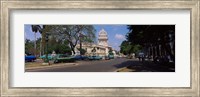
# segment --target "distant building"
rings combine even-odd
[[[110,46],[108,44],[108,39],[107,32],[103,29],[102,28],[99,32],[98,37],[98,42],[97,44],[93,43],[82,43],[82,49],[85,49],[86,50],[86,54],[85,55],[91,56],[91,55],[106,56],[109,54],[109,50],[112,49],[114,54],[116,54],[114,49]],[[76,55],[80,55],[80,51],[76,48],[80,48],[80,45],[77,45],[75,49]]]

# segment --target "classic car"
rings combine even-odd
[[[114,59],[114,55],[108,55],[109,59]]]
[[[76,55],[72,57],[76,60],[87,60],[89,58],[86,56],[80,55]]]
[[[28,62],[35,61],[36,59],[36,57],[32,55],[25,55],[25,61]]]
[[[72,56],[65,54],[57,54],[54,60],[54,63],[67,62],[74,62],[75,60],[76,59]]]
[[[88,59],[91,60],[101,60],[103,58],[100,56],[89,56]]]
[[[50,53],[49,55],[48,53],[48,60],[52,60],[53,58]],[[46,59],[46,55],[43,55],[39,57],[42,59]]]
[[[105,56],[105,60],[110,60],[109,56]]]

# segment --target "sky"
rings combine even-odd
[[[109,46],[110,46],[116,50],[119,51],[120,49],[121,42],[124,40],[126,40],[125,37],[125,36],[128,32],[130,30],[128,30],[126,25],[93,25],[96,31],[95,34],[97,39],[98,37],[99,32],[102,28],[103,29],[107,32],[108,36],[108,42]],[[27,39],[34,40],[34,33],[32,32],[31,25],[25,25],[24,29],[25,31],[25,38]],[[37,33],[36,36],[37,38],[41,37],[40,33]]]

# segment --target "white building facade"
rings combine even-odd
[[[91,43],[82,43],[82,49],[85,49],[86,50],[86,54],[84,55],[90,56],[94,55],[101,56],[107,56],[109,54],[109,50],[112,49],[114,53],[115,55],[115,53],[114,49],[110,46],[108,44],[108,37],[107,32],[103,29],[101,29],[98,34],[98,40],[97,44]],[[80,55],[80,53],[77,48],[80,48],[80,45],[77,45],[75,50],[76,54],[76,55]],[[95,48],[95,53],[94,51]]]

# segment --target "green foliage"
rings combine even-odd
[[[134,44],[142,46],[144,48],[154,47],[161,46],[163,50],[165,50],[168,56],[169,54],[174,61],[175,59],[175,25],[129,25],[128,28],[130,32],[126,35],[127,41],[131,43],[132,44]],[[173,45],[172,47],[169,46],[169,42],[174,44]],[[123,48],[122,53],[124,50]],[[155,53],[154,56],[155,58]],[[138,48],[137,46],[136,48]],[[171,49],[172,48],[174,49]]]
[[[51,35],[55,36],[56,38],[60,40],[64,40],[68,42],[70,47],[74,54],[75,54],[75,50],[74,49],[78,43],[80,44],[80,48],[82,48],[82,44],[80,43],[85,42],[93,42],[95,39],[95,30],[93,26],[91,25],[54,25],[50,28],[52,28],[51,31],[49,31]]]
[[[42,42],[41,50],[39,50],[40,52],[45,51],[46,41],[45,42],[45,38],[47,31],[50,35],[50,36],[54,37],[58,40],[64,42],[68,42],[63,45],[62,43],[62,45],[54,41],[55,42],[51,41],[49,44],[48,42],[48,51],[46,52],[50,53],[53,50],[57,52],[55,53],[70,53],[70,55],[72,50],[75,55],[75,51],[74,49],[79,42],[81,44],[80,48],[82,48],[81,42],[90,42],[88,43],[94,42],[95,38],[95,30],[93,26],[91,25],[42,25],[44,26],[36,25],[32,25],[32,31],[36,33],[39,32],[42,34],[42,39],[40,39],[40,42]],[[34,46],[37,48],[40,46],[36,46]],[[85,53],[84,50],[83,53]],[[36,45],[36,42],[35,44]],[[38,42],[37,44],[38,45]]]
[[[31,25],[32,31],[36,33],[38,32],[42,33],[42,27],[39,25]]]
[[[79,49],[77,50],[79,50],[81,55],[84,55],[87,51],[84,49],[77,48]]]
[[[57,42],[55,38],[53,38],[49,40],[48,44],[48,48],[47,50],[48,54],[50,54],[54,51],[58,54],[66,54],[66,53],[71,55],[71,50],[69,46],[67,45],[69,45],[67,41],[58,40]],[[31,41],[28,39],[26,39],[25,42],[25,53],[30,54],[34,54],[34,43],[35,41]],[[37,49],[36,52],[38,56],[40,51],[41,47],[40,49],[41,45],[40,47],[41,43],[41,38],[38,38],[36,41],[37,46]]]
[[[131,43],[127,41],[123,41],[121,44],[120,48],[120,52],[124,54],[125,55],[132,54],[130,53],[135,53],[141,50],[143,48],[139,45],[137,45],[131,44]]]
[[[143,46],[150,45],[150,44],[153,45],[157,45],[159,43],[163,43],[163,44],[169,41],[168,38],[169,36],[167,35],[171,34],[173,37],[171,38],[175,39],[175,25],[129,25],[128,28],[130,31],[126,36],[128,41],[132,43],[133,44],[138,44]]]
[[[36,37],[36,33],[38,32],[42,33],[42,29],[40,25],[31,25],[32,29],[32,33],[33,31],[35,36],[34,47],[34,55],[37,55],[37,50]]]
[[[36,55],[39,55],[40,52],[40,48],[41,46],[40,45],[41,45],[41,38],[36,39],[36,42],[34,40],[32,41],[28,39],[25,40],[25,52],[26,54],[32,54],[32,55],[36,54]],[[34,45],[35,45],[35,43],[36,43],[36,47],[37,47],[35,51]],[[36,52],[35,52],[36,51]]]
[[[136,53],[142,50],[142,46],[140,45],[132,45],[132,47],[131,51],[134,53]]]
[[[66,54],[66,53],[71,55],[71,50],[69,46],[68,47],[69,43],[66,41],[60,40],[56,40],[56,38],[52,37],[54,38],[49,39],[48,46],[48,53],[52,53],[54,51],[58,54]]]
[[[114,55],[113,50],[111,49],[109,49],[109,55]]]
[[[27,39],[25,41],[25,53],[28,54],[34,54],[34,41],[29,41],[31,40]]]

